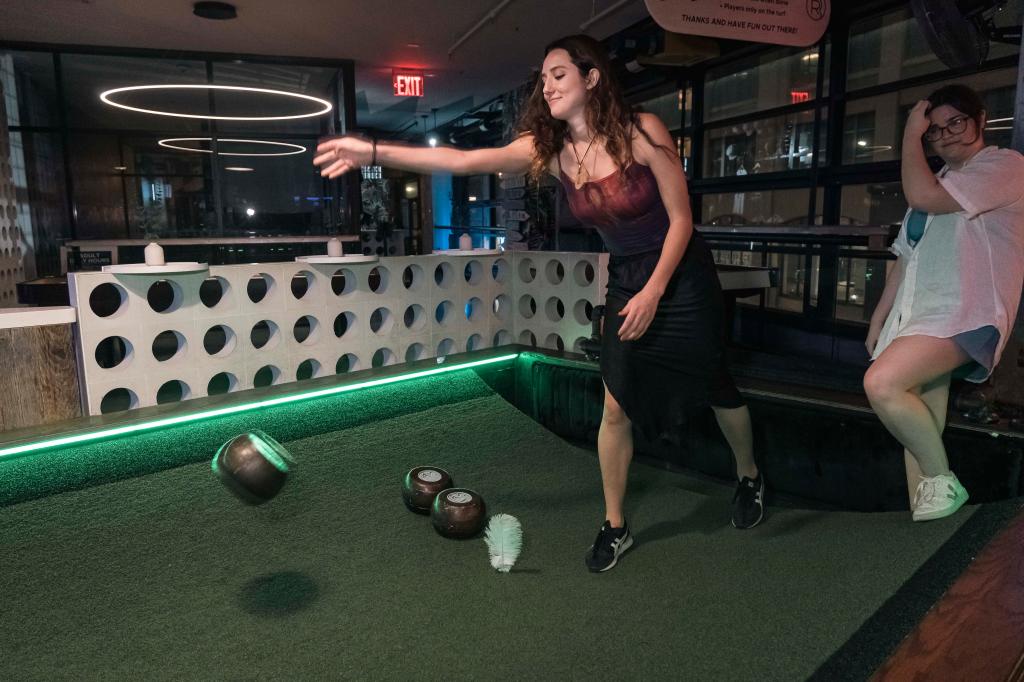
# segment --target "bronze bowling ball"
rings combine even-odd
[[[452,478],[448,472],[437,467],[429,466],[420,466],[412,469],[405,476],[402,489],[403,500],[408,509],[417,513],[430,514],[432,505],[437,494],[441,491],[454,486]]]
[[[277,495],[284,485],[290,469],[294,467],[294,460],[285,448],[268,435],[259,430],[237,436],[221,446],[211,462],[212,469],[224,485],[241,500],[252,505],[263,504]]]
[[[474,537],[482,530],[487,520],[485,503],[482,497],[471,490],[460,488],[450,488],[440,492],[435,499],[431,511],[432,526],[444,537],[459,539]]]

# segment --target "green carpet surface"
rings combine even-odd
[[[213,476],[207,461],[0,508],[0,570],[3,576],[0,663],[5,679],[593,679],[798,680],[813,674],[975,511],[971,507],[944,521],[914,525],[906,513],[855,513],[773,509],[765,525],[740,532],[729,526],[731,489],[638,464],[632,467],[628,508],[637,543],[613,571],[595,576],[586,571],[582,560],[603,516],[597,456],[547,432],[500,398],[481,390],[478,396],[286,442],[299,464],[279,497],[261,507],[247,507],[231,496]],[[435,534],[428,518],[410,513],[401,503],[400,482],[408,468],[425,463],[445,467],[459,485],[483,494],[490,511],[517,515],[524,528],[524,551],[510,575],[491,570],[484,540],[452,541]]]

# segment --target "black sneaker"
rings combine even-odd
[[[765,513],[764,501],[765,485],[763,477],[760,473],[755,480],[744,476],[738,485],[733,500],[732,525],[738,529],[748,529],[757,525],[763,520]]]
[[[622,554],[632,546],[633,540],[626,523],[622,528],[612,528],[609,522],[605,521],[600,530],[594,543],[588,551],[585,560],[586,565],[591,572],[602,572],[613,568]]]

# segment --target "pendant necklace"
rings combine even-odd
[[[578,190],[589,180],[589,173],[585,167],[584,162],[597,136],[593,136],[584,153],[583,157],[579,156],[573,141],[572,145],[572,149],[577,161],[578,165],[574,183],[575,188]]]

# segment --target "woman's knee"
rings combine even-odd
[[[630,421],[622,407],[613,399],[606,398],[602,417],[603,422],[611,426],[625,426],[630,424]]]
[[[872,365],[865,374],[863,381],[863,387],[870,402],[883,402],[896,394],[905,390],[897,384],[894,376],[883,368],[876,365]]]

